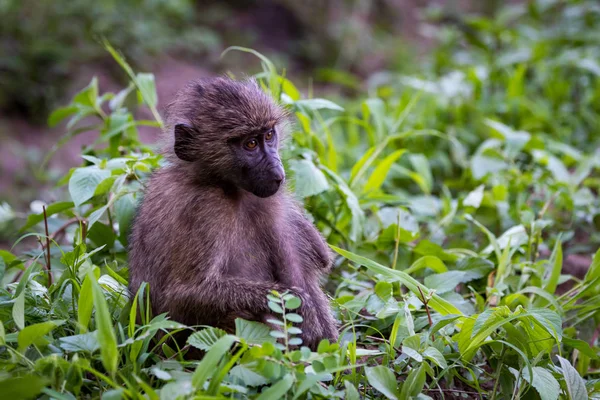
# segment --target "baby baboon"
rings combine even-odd
[[[164,151],[168,164],[153,174],[135,219],[130,241],[130,291],[135,294],[142,282],[149,282],[154,314],[168,312],[174,320],[190,325],[206,324],[232,331],[237,317],[264,322],[270,316],[266,296],[273,289],[292,292],[301,298],[302,305],[299,311],[305,321],[301,324],[303,344],[314,349],[322,338],[337,340],[337,329],[326,297],[319,286],[319,277],[331,268],[331,254],[323,238],[283,187],[285,174],[278,152],[286,117],[285,112],[263,93],[253,79],[242,82],[224,78],[193,81],[179,93],[167,111],[166,145]]]

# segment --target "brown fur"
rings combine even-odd
[[[193,82],[181,91],[168,109],[165,148],[165,156],[169,164],[153,174],[135,220],[130,241],[130,291],[135,294],[142,282],[149,282],[154,314],[168,312],[173,319],[189,325],[207,324],[232,331],[236,317],[264,322],[269,314],[266,297],[270,290],[291,291],[300,296],[303,303],[299,311],[305,321],[300,325],[304,344],[314,349],[322,338],[337,340],[337,330],[325,295],[319,285],[320,277],[331,268],[331,254],[324,240],[316,229],[305,217],[301,208],[281,186],[273,196],[261,198],[236,186],[228,175],[237,163],[228,147],[228,140],[275,125],[282,136],[285,113],[252,81],[239,82],[224,78]],[[173,127],[180,123],[189,124],[200,132],[188,145],[199,157],[197,162],[182,161],[173,152]]]

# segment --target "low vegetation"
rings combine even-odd
[[[370,77],[356,97],[338,97],[335,101],[305,96],[270,60],[247,48],[230,48],[255,54],[263,67],[256,75],[265,90],[287,107],[295,119],[285,153],[286,170],[292,175],[290,188],[301,200],[337,256],[333,272],[325,285],[340,324],[340,343],[322,342],[315,353],[302,346],[297,326],[299,299],[285,293],[273,293],[266,298],[282,329],[274,333],[262,324],[237,319],[235,335],[210,327],[189,327],[150,312],[147,285],[132,297],[127,293],[127,234],[146,179],[163,161],[153,148],[138,141],[139,126],[162,127],[152,73],[136,73],[107,42],[105,46],[130,79],[129,85],[118,93],[100,93],[95,79],[49,119],[51,126],[66,120],[67,135],[57,146],[86,130],[97,132],[95,142],[82,150],[82,166],[73,169],[56,184],[64,189],[64,199],[27,216],[17,248],[27,239],[38,237],[40,245],[18,254],[0,250],[0,392],[6,398],[139,398],[164,399],[187,398],[390,398],[586,399],[600,397],[598,330],[600,314],[600,198],[600,134],[600,8],[594,1],[545,1],[507,8],[496,20],[474,17],[440,29],[440,44],[422,66],[420,75],[405,76],[391,71]],[[185,348],[177,348],[169,338],[180,330],[194,330]],[[589,268],[575,272],[569,260],[574,256],[585,259]],[[206,352],[202,360],[190,360],[184,356],[193,347]],[[135,119],[137,106],[149,110],[150,120]]]

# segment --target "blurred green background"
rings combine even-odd
[[[494,15],[501,2],[398,0],[377,1],[359,0],[312,0],[300,2],[291,0],[233,1],[156,0],[104,1],[72,0],[39,1],[34,0],[0,0],[0,139],[2,143],[0,151],[0,201],[27,203],[35,198],[40,183],[79,163],[79,147],[92,140],[83,136],[60,151],[47,169],[41,171],[35,167],[65,129],[49,129],[45,121],[52,110],[63,104],[94,75],[98,76],[101,89],[111,90],[123,83],[124,77],[98,41],[105,36],[138,70],[155,72],[161,107],[168,101],[171,95],[189,79],[229,71],[245,74],[252,73],[247,63],[258,64],[250,56],[234,53],[222,60],[219,55],[227,46],[236,45],[251,47],[270,57],[294,79],[317,92],[336,91],[347,96],[365,88],[364,82],[376,72],[386,70],[401,72],[418,71],[415,61],[418,56],[428,53],[437,39],[430,25],[460,24],[460,16],[467,11]],[[143,138],[152,142],[155,132],[149,130]]]

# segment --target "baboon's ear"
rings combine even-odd
[[[192,162],[197,160],[197,154],[194,154],[194,149],[192,144],[194,137],[194,130],[191,126],[184,124],[177,124],[174,129],[175,142],[174,145],[174,151],[178,158],[182,160]]]

